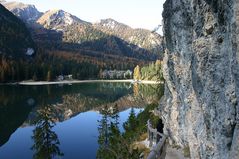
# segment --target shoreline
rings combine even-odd
[[[64,84],[68,84],[85,83],[94,83],[107,82],[111,83],[109,82],[113,82],[117,83],[115,82],[130,83],[137,83],[141,84],[139,83],[146,84],[161,84],[164,82],[150,81],[144,80],[137,82],[136,82],[132,79],[128,79],[130,80],[71,80],[55,81],[50,82],[46,81],[25,81],[13,83],[11,84],[24,85],[47,85]]]

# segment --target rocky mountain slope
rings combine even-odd
[[[105,33],[119,37],[124,40],[131,44],[133,44],[145,49],[149,50],[154,53],[164,52],[163,51],[163,42],[162,38],[159,34],[155,33],[152,33],[151,31],[144,29],[134,29],[124,24],[118,22],[112,19],[104,19],[103,21],[102,19],[99,23],[95,23],[94,26],[95,28],[100,30]]]
[[[225,1],[223,0],[199,0],[195,1],[181,0],[166,0],[163,13],[164,23],[164,31],[166,46],[166,51],[164,61],[165,95],[161,102],[160,108],[165,125],[164,132],[170,137],[170,143],[184,147],[189,147],[190,151],[191,157],[195,159],[199,158],[204,159],[208,158],[213,159],[237,159],[239,156],[239,98],[239,64],[239,52],[238,48],[239,42],[237,34],[239,29],[239,23],[238,18],[239,16],[238,1],[230,0]]]
[[[0,51],[0,55],[6,55],[9,57],[21,57],[27,55],[32,55],[34,52],[33,47],[34,49],[34,44],[30,34],[24,23],[5,8],[5,7],[0,4]]]
[[[30,5],[19,2],[14,2],[14,1],[12,2],[0,1],[0,3],[2,3],[7,9],[13,13],[22,20],[27,23],[33,23],[42,16],[42,13],[38,11],[34,5]]]
[[[44,28],[56,30],[62,30],[62,28],[69,26],[67,25],[72,25],[80,23],[84,24],[88,24],[87,23],[80,19],[75,16],[71,15],[71,14],[66,12],[62,10],[50,10],[46,12],[38,19],[36,19],[38,23],[44,27]]]
[[[62,10],[49,10],[40,17],[36,22],[37,23],[41,26],[46,29],[55,31],[62,34],[61,40],[64,42],[71,43],[80,44],[84,42],[98,40],[96,39],[102,38],[106,35],[99,31],[94,29],[91,25],[91,24],[80,19]]]

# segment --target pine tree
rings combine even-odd
[[[135,137],[136,130],[138,123],[134,109],[135,108],[131,108],[130,114],[128,120],[124,123],[123,127],[124,127],[126,134],[125,132],[124,137],[130,141],[133,141]]]

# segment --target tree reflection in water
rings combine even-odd
[[[60,151],[59,147],[60,143],[57,135],[52,129],[55,125],[54,117],[55,115],[53,107],[49,105],[48,105],[41,108],[37,111],[37,117],[34,123],[36,127],[33,131],[33,134],[32,139],[34,140],[34,144],[31,149],[35,151],[35,153],[33,156],[34,159],[51,159],[58,156],[59,157],[63,156],[64,154]]]
[[[105,107],[101,109],[102,118],[98,121],[99,125],[98,129],[99,133],[98,139],[99,147],[97,153],[97,159],[127,159],[125,158],[135,159],[139,157],[140,153],[138,150],[134,149],[131,148],[130,143],[124,136],[120,131],[119,126],[119,113],[117,104],[112,107],[105,106]]]

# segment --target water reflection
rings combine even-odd
[[[140,152],[136,149],[132,149],[132,145],[130,143],[128,139],[127,141],[128,136],[126,137],[127,134],[122,133],[122,132],[119,127],[119,113],[117,105],[115,105],[112,107],[105,106],[105,107],[101,109],[101,114],[103,114],[101,118],[98,122],[99,122],[98,129],[99,133],[98,140],[99,147],[97,151],[97,155],[96,158],[99,159],[114,159],[133,158],[137,158],[140,154]],[[134,125],[136,121],[136,115],[134,109],[135,108],[131,108],[128,121],[124,123],[124,130],[134,128],[133,124]],[[136,131],[134,130],[132,129],[132,131]]]
[[[101,159],[106,158],[104,159],[111,158],[113,156],[117,157],[117,153],[115,150],[118,144],[116,143],[119,142],[114,139],[118,139],[117,140],[120,138],[119,121],[119,112],[117,104],[116,104],[112,107],[108,107],[107,105],[102,108],[101,107],[100,113],[102,114],[102,118],[97,122],[99,122],[98,129],[99,133],[98,140],[99,147],[97,153],[97,159]],[[115,146],[114,147],[114,148],[111,147]]]
[[[65,155],[60,151],[59,147],[60,143],[57,134],[51,129],[56,125],[54,119],[55,116],[53,107],[52,107],[49,105],[41,107],[37,112],[36,118],[34,122],[35,128],[33,131],[33,134],[32,139],[34,140],[34,144],[31,149],[34,151],[33,159],[51,159],[58,156],[58,157],[61,156]]]
[[[133,159],[134,158],[138,158],[142,154],[142,150],[136,149],[132,147],[131,143],[134,139],[137,131],[137,127],[139,123],[138,119],[136,119],[136,114],[134,110],[135,103],[139,108],[142,104],[144,106],[147,104],[156,102],[157,103],[163,94],[163,86],[159,85],[144,85],[135,83],[133,86],[133,93],[127,96],[123,97],[124,104],[121,104],[120,99],[119,99],[113,103],[109,103],[109,104],[99,109],[101,114],[103,114],[100,120],[98,121],[99,123],[98,131],[99,131],[98,141],[99,147],[97,151],[97,159],[108,159],[129,158]],[[120,108],[121,110],[121,105],[128,105],[132,108],[128,116],[128,119],[123,125],[124,130],[123,131],[119,129],[118,120],[118,112]],[[128,102],[130,98],[132,102]]]
[[[145,100],[143,101],[148,104],[151,103],[157,103],[160,99],[162,96],[164,92],[164,86],[162,85],[152,85],[148,84],[150,85],[140,84],[134,84],[138,86],[135,87],[136,90],[134,91],[139,93],[135,93],[135,97],[137,97],[139,99]]]
[[[0,147],[6,143],[9,139],[12,133],[16,131],[18,127],[20,127],[27,118],[32,109],[35,105],[35,101],[34,99],[29,97],[30,96],[21,96],[20,92],[13,87],[1,86],[0,91]],[[16,93],[20,93],[19,95],[16,95]]]
[[[141,108],[150,103],[157,101],[163,92],[163,86],[159,85],[149,85],[139,84],[135,86],[129,83],[87,83],[82,84],[77,84],[60,86],[56,85],[46,86],[0,86],[0,158],[15,158],[20,155],[24,158],[30,158],[34,155],[34,158],[52,158],[57,157],[61,158],[64,152],[63,158],[70,154],[73,148],[68,148],[74,141],[78,146],[87,145],[91,145],[86,150],[81,152],[85,159],[89,154],[95,157],[95,153],[97,148],[97,140],[89,137],[88,133],[83,130],[91,127],[93,135],[98,137],[98,132],[100,135],[99,142],[102,152],[106,152],[114,156],[113,154],[118,154],[118,151],[127,151],[127,143],[123,143],[126,147],[120,148],[121,143],[126,141],[119,135],[122,130],[122,123],[120,126],[116,123],[122,122],[122,115],[120,122],[117,115],[121,112],[130,108]],[[84,123],[76,128],[77,123],[74,123],[81,112],[84,117]],[[79,133],[83,133],[80,141],[71,140],[71,137],[78,137]],[[99,111],[103,116],[97,124],[98,114]],[[114,142],[115,150],[109,150],[109,145],[113,145]],[[71,157],[80,152],[75,149]],[[73,133],[77,129],[78,135]],[[28,143],[21,143],[27,139]],[[9,152],[17,152],[20,154],[14,154]],[[125,115],[124,119],[127,119],[128,114]],[[22,145],[21,150],[19,149],[19,145]],[[97,133],[98,123],[100,125]],[[92,113],[82,113],[90,111]],[[91,125],[87,124],[91,121]],[[103,149],[108,147],[108,150]],[[70,134],[68,138],[66,136]],[[61,141],[61,146],[59,141]]]

